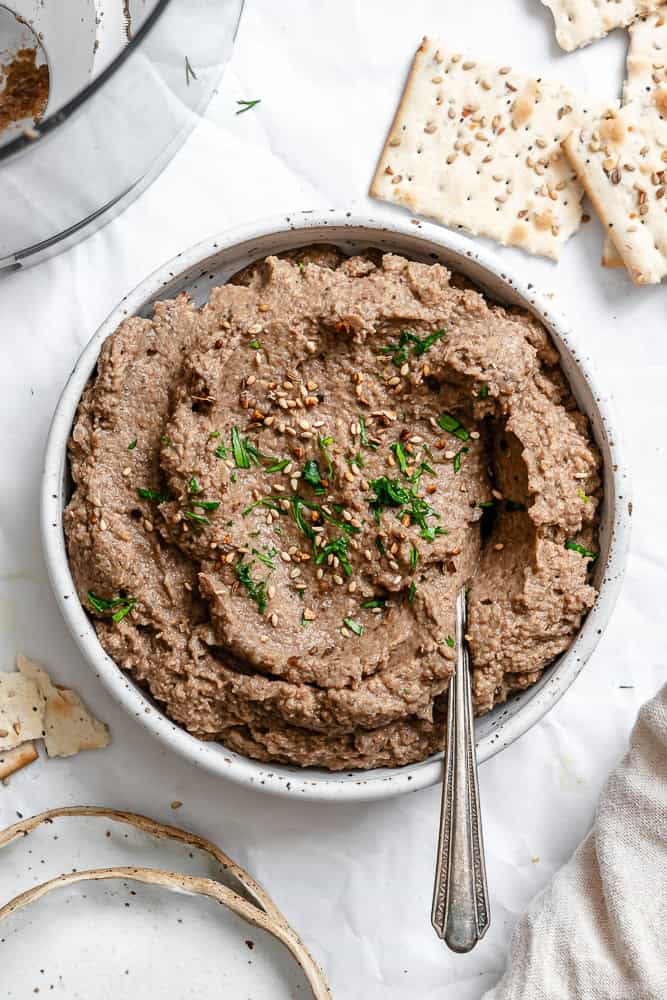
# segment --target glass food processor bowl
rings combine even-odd
[[[66,0],[0,0],[0,271],[34,263],[87,236],[125,208],[158,176],[188,135],[207,106],[229,59],[244,0]]]

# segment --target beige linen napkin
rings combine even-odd
[[[640,712],[631,735],[629,750],[611,775],[601,793],[593,828],[566,866],[561,869],[520,919],[511,941],[509,968],[497,987],[484,995],[483,1000],[667,1000],[667,684]]]

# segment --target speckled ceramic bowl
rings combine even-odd
[[[79,602],[69,568],[63,531],[62,513],[70,492],[66,448],[79,398],[94,368],[102,343],[128,314],[149,315],[155,301],[187,290],[198,306],[206,300],[211,289],[254,260],[275,253],[318,242],[332,243],[351,253],[372,246],[424,261],[439,261],[469,277],[495,299],[527,308],[546,325],[560,354],[562,366],[580,406],[588,416],[604,462],[604,490],[599,557],[595,567],[595,582],[600,595],[571,647],[544,674],[539,682],[476,721],[478,759],[481,763],[513,742],[546,714],[575,679],[594,650],[612,612],[624,574],[630,526],[629,479],[609,399],[597,388],[589,361],[563,316],[491,254],[459,234],[405,217],[383,223],[330,210],[327,214],[303,213],[255,223],[208,240],[183,253],[145,280],[118,305],[84,350],[62,394],[55,413],[47,445],[42,492],[41,526],[44,551],[51,582],[65,619],[86,660],[121,705],[162,742],[198,766],[232,780],[270,792],[326,801],[370,800],[416,790],[438,782],[441,772],[441,755],[402,768],[331,774],[323,770],[260,763],[227,750],[222,744],[199,741],[165,716],[158,705],[102,650],[92,622]]]

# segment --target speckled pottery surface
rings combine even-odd
[[[169,720],[155,703],[103,651],[92,623],[79,602],[69,571],[61,519],[70,489],[65,449],[81,393],[94,368],[102,343],[127,315],[149,315],[156,300],[188,291],[197,306],[206,301],[211,288],[221,284],[246,264],[265,256],[314,243],[333,243],[349,254],[371,246],[420,260],[440,262],[470,278],[495,300],[528,308],[549,330],[580,408],[588,417],[604,462],[604,487],[599,554],[593,578],[600,594],[575,641],[534,686],[516,695],[476,722],[477,755],[481,763],[512,743],[545,715],[576,678],[597,645],[612,612],[624,574],[630,530],[631,503],[629,478],[611,400],[600,391],[576,333],[553,305],[538,294],[531,285],[523,285],[516,271],[463,236],[408,218],[383,223],[332,210],[324,213],[303,212],[248,224],[192,247],[158,270],[128,295],[108,317],[81,355],[58,403],[48,440],[42,489],[41,527],[44,552],[51,583],[68,627],[89,664],[120,705],[161,741],[197,765],[223,777],[270,792],[323,801],[365,801],[399,794],[437,783],[441,770],[441,755],[401,768],[334,774],[321,770],[268,765],[235,754],[220,744],[199,741]]]

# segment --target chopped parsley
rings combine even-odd
[[[327,475],[330,482],[333,482],[333,463],[330,455],[328,449],[333,443],[333,438],[329,436],[325,438],[318,434],[318,445],[326,463],[327,469]]]
[[[248,111],[252,109],[260,103],[262,99],[258,99],[254,100],[239,100],[235,103],[240,106],[235,115],[239,115]]]
[[[136,603],[136,598],[120,596],[112,599],[107,599],[99,596],[90,590],[87,596],[91,606],[97,613],[102,614],[113,612],[111,617],[114,623],[119,623],[132,609]]]
[[[261,342],[257,339],[255,338],[249,342],[249,347],[254,350],[260,350],[262,347]]]
[[[375,543],[378,550],[381,556],[383,556],[387,553],[383,542],[381,536],[376,536]]]
[[[299,261],[297,266],[298,266],[299,271],[303,274],[305,271],[305,264],[303,260]]]
[[[452,434],[463,441],[468,441],[470,437],[469,433],[463,426],[458,419],[448,413],[443,413],[437,420],[440,427],[447,432]]]
[[[370,442],[368,438],[366,424],[363,415],[359,414],[358,420],[360,431],[360,439],[362,447],[375,450],[380,446],[375,442]]]
[[[352,632],[358,636],[362,636],[364,632],[364,625],[349,617],[344,618],[344,625]]]
[[[352,458],[348,458],[347,461],[350,467],[355,466],[361,470],[364,466],[363,455],[362,457],[361,451],[357,451],[357,452]]]
[[[137,445],[138,441],[136,438],[128,445],[128,450],[130,451],[135,449]]]
[[[215,456],[221,459],[227,459],[229,452],[229,450],[226,446],[221,444],[214,452]],[[215,435],[211,435],[212,438]]]
[[[171,445],[172,443],[171,439],[166,435],[162,435],[160,438],[161,443],[167,445]]]
[[[235,463],[238,468],[249,469],[251,464],[250,457],[247,447],[247,438],[244,443],[241,438],[237,427],[233,426],[231,432],[231,442],[233,455]]]
[[[242,517],[246,517],[255,509],[260,506],[283,513],[278,501],[279,498],[273,497],[265,497],[256,501],[247,507],[242,512]]]
[[[492,508],[495,506],[495,500],[488,500],[490,501],[478,502],[476,506],[483,509]]]
[[[566,539],[565,546],[566,549],[578,552],[583,557],[589,558],[592,560],[596,560],[598,553],[587,549],[582,545],[571,539]]]
[[[304,517],[302,510],[307,509],[305,503],[297,496],[293,496],[291,504],[292,513],[297,526],[310,541],[314,541],[315,535],[312,526]]]
[[[455,641],[451,635],[449,635],[445,638],[445,642],[448,647],[453,648],[455,647]]]
[[[330,554],[339,560],[340,565],[347,576],[352,576],[352,568],[349,562],[348,553],[348,538],[344,535],[331,541],[320,547],[315,549],[315,565],[319,566],[327,560]]]
[[[188,492],[191,494],[197,494],[201,492],[201,488],[196,478],[192,477],[189,481],[188,486]]]
[[[381,513],[384,508],[400,508],[399,517],[407,514],[410,518],[411,522],[421,528],[421,538],[432,541],[436,534],[444,533],[442,529],[433,528],[428,525],[427,518],[431,517],[440,518],[427,501],[417,495],[413,487],[409,490],[402,486],[397,479],[390,480],[386,477],[381,477],[370,482],[370,486],[376,495],[368,501],[375,514],[376,523],[380,523]]]
[[[432,527],[428,526],[420,531],[420,537],[425,540],[430,542],[434,541],[437,536],[444,535],[448,535],[448,531],[438,526]]]
[[[323,495],[326,491],[322,482],[320,471],[319,464],[316,460],[312,459],[305,463],[302,473],[302,479],[310,485],[316,494]]]
[[[197,514],[196,512],[187,510],[189,511],[185,511],[183,516],[187,519],[195,522],[199,524],[210,525],[210,521],[205,515]]]
[[[275,548],[265,555],[255,548],[253,548],[252,553],[266,566],[271,569],[275,569],[275,565],[272,559],[272,555],[276,554]]]
[[[138,488],[137,491],[138,496],[143,499],[147,499],[159,503],[166,502],[169,498],[167,494],[152,489],[144,488]]]
[[[379,608],[384,609],[386,605],[386,598],[374,598],[363,602],[360,606],[362,609],[369,610],[375,609]]]
[[[488,384],[483,384],[480,388],[478,395],[478,399],[486,399],[489,393]]]
[[[192,506],[196,508],[209,511],[213,511],[217,510],[220,506],[220,501],[206,501],[203,500],[199,501],[193,501]]]
[[[461,468],[462,460],[462,455],[469,452],[467,447],[462,447],[453,458],[453,469],[455,474],[458,474]]]
[[[412,545],[410,553],[410,563],[411,571],[414,573],[417,567],[419,560],[420,553],[416,546]]]
[[[422,356],[439,340],[447,334],[443,328],[422,338],[418,337],[414,332],[407,330],[402,331],[398,341],[380,348],[380,353],[392,356],[392,363],[399,368],[408,361],[410,347],[414,356]]]
[[[416,594],[416,585],[414,581],[411,581],[407,594],[408,603],[412,603]]]
[[[589,503],[590,499],[590,495],[589,497],[580,487],[577,491],[577,494],[584,503]]]
[[[265,470],[268,473],[274,473],[283,471],[290,463],[290,459],[283,459],[285,460],[278,461],[271,465],[266,467]]]
[[[404,446],[401,441],[396,441],[390,447],[390,449],[393,453],[399,466],[399,468],[402,474],[406,475],[407,471],[407,458]]]
[[[245,588],[249,597],[256,603],[259,613],[263,614],[266,608],[267,601],[266,586],[266,581],[256,582],[252,576],[252,564],[245,563],[241,557],[235,565],[235,571],[239,581]]]
[[[221,437],[220,436],[220,432],[218,431],[214,431],[209,434],[209,438],[212,439]]]

